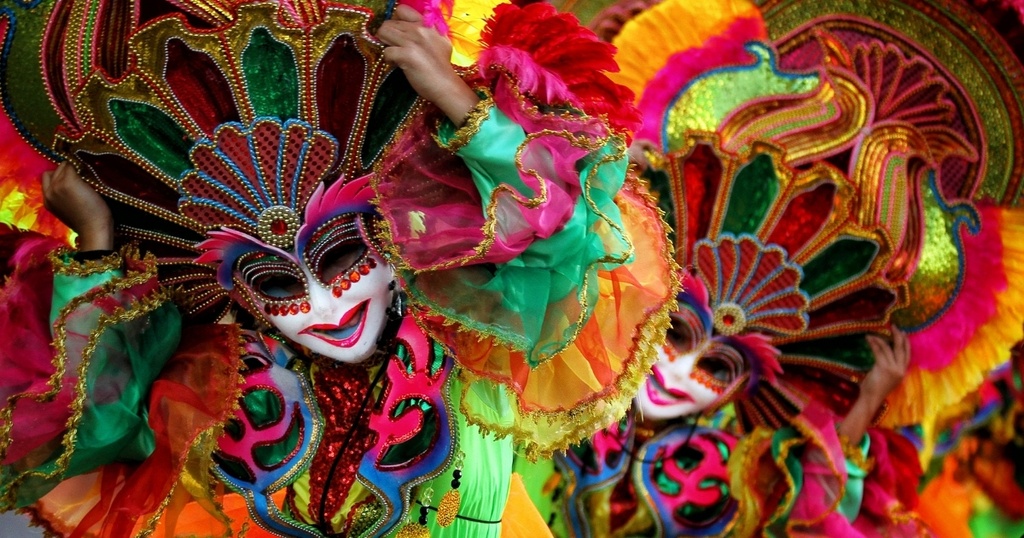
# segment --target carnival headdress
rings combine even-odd
[[[1022,147],[1003,147],[1022,126],[1021,63],[977,15],[950,2],[910,0],[906,11],[884,2],[866,2],[839,14],[830,6],[782,1],[758,8],[746,1],[726,1],[709,13],[684,2],[665,2],[649,9],[624,26],[616,39],[622,71],[616,79],[635,90],[646,122],[636,137],[654,142],[662,175],[652,180],[674,228],[677,260],[707,292],[715,335],[760,334],[768,339],[782,372],[736,401],[744,425],[783,425],[811,396],[843,413],[856,395],[856,381],[874,362],[862,336],[895,326],[911,333],[913,363],[907,378],[890,399],[889,424],[902,424],[922,420],[977,386],[986,370],[1008,358],[1010,346],[1021,337],[1021,311],[1012,303],[1020,294],[1018,259],[1021,253],[1010,236],[1021,223],[1020,214],[993,206],[1019,204]],[[1001,113],[979,103],[997,99]],[[676,20],[700,21],[679,31]],[[650,52],[650,37],[666,46]],[[764,363],[755,352],[748,360]],[[767,42],[770,27],[777,41]],[[945,13],[931,20],[925,13]]]
[[[372,10],[358,7],[327,7],[317,2],[275,2],[253,3],[217,10],[207,4],[188,2],[186,11],[204,20],[198,23],[179,14],[158,16],[137,30],[126,27],[105,28],[125,41],[123,69],[115,74],[99,68],[74,85],[68,72],[52,74],[50,89],[66,124],[58,134],[56,147],[82,164],[98,191],[109,199],[119,217],[119,233],[137,241],[160,257],[162,282],[181,288],[189,299],[188,314],[205,319],[220,316],[229,303],[230,278],[213,263],[231,271],[231,245],[249,237],[279,248],[292,249],[300,226],[329,197],[333,211],[372,212],[370,190],[365,178],[401,125],[417,106],[417,96],[398,69],[382,61],[383,46],[368,34]],[[199,247],[209,232],[223,227],[233,231],[218,236],[216,242]],[[215,249],[198,260],[202,250]]]
[[[161,282],[184,291],[186,314],[194,320],[217,319],[238,299],[252,310],[256,307],[228,291],[231,263],[257,240],[269,250],[302,249],[305,231],[324,207],[367,215],[370,192],[381,219],[355,219],[360,232],[395,266],[429,335],[456,351],[472,382],[506,384],[519,418],[514,430],[491,422],[486,412],[469,418],[505,433],[517,433],[541,452],[568,445],[621,415],[648,367],[666,320],[673,287],[668,275],[671,263],[656,207],[634,178],[621,183],[626,138],[638,119],[630,94],[604,73],[615,68],[611,47],[547,4],[518,6],[471,2],[451,12],[443,1],[415,5],[436,28],[449,23],[459,65],[478,65],[462,74],[504,114],[530,133],[519,149],[515,175],[483,201],[460,157],[434,141],[439,113],[419,99],[400,71],[385,62],[372,30],[394,5],[383,2],[187,2],[45,6],[17,11],[23,23],[36,25],[39,41],[13,44],[26,57],[42,57],[43,78],[16,81],[17,102],[6,110],[38,146],[57,130],[55,150],[81,164],[83,175],[111,204],[119,234],[158,256]],[[516,257],[533,238],[558,231],[557,219],[536,220],[553,206],[561,214],[581,209],[589,239],[567,271],[538,270],[555,277],[542,300],[524,293],[512,308],[481,308],[479,283],[493,265]],[[506,237],[508,219],[498,219],[501,213],[520,212],[526,226]],[[31,95],[51,97],[37,112],[22,99]],[[526,290],[536,281],[528,270],[518,274]],[[455,225],[464,233],[420,233]],[[616,167],[616,173],[597,174],[600,167]]]

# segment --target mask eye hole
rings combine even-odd
[[[698,361],[696,367],[702,370],[705,374],[721,384],[728,384],[734,377],[729,367],[724,360],[714,357],[705,357]]]
[[[703,379],[711,382],[721,387],[726,387],[739,377],[744,369],[744,359],[734,348],[727,346],[716,346],[697,360],[694,366],[694,371]]]
[[[317,271],[318,278],[326,285],[334,280],[339,276],[347,273],[367,254],[368,248],[361,241],[349,243],[340,243],[329,249],[324,255],[322,259],[321,264]]]
[[[239,272],[246,286],[256,294],[259,299],[265,302],[273,302],[294,300],[306,296],[305,280],[298,268],[291,262],[273,254],[263,253],[257,253],[242,258],[239,262]]]
[[[360,232],[355,214],[346,214],[335,218],[325,224],[312,236],[305,254],[307,264],[322,285],[328,286],[338,277],[349,272],[368,255],[369,250]]]
[[[671,315],[671,326],[668,331],[666,337],[666,342],[679,353],[687,353],[693,350],[697,343],[697,336],[688,322],[680,316]]]

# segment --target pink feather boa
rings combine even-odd
[[[912,366],[930,370],[938,370],[948,366],[959,353],[964,350],[979,328],[991,319],[996,313],[996,293],[1006,289],[1007,284],[1002,257],[1003,250],[999,227],[1000,220],[998,208],[981,208],[981,230],[975,235],[963,234],[965,271],[963,284],[951,307],[933,324],[910,335]]]
[[[725,32],[710,39],[701,47],[688,49],[674,54],[652,79],[643,93],[638,106],[645,121],[643,127],[635,133],[638,140],[661,141],[661,121],[671,104],[683,89],[699,76],[711,70],[727,66],[749,65],[755,58],[745,50],[747,42],[764,39],[767,35],[763,20],[759,18],[740,18],[729,25]]]

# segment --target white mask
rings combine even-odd
[[[665,420],[695,414],[715,406],[733,382],[742,376],[748,367],[742,353],[730,345],[730,339],[713,336],[712,318],[704,287],[694,279],[687,279],[688,287],[678,298],[678,310],[672,314],[672,325],[667,334],[666,343],[658,352],[658,360],[638,394],[638,403],[644,418],[651,420]]]
[[[290,340],[314,353],[340,362],[357,363],[366,360],[376,351],[378,341],[387,323],[387,310],[393,301],[393,268],[368,246],[360,233],[356,217],[351,214],[332,219],[322,226],[302,250],[301,257],[270,247],[275,253],[259,252],[241,256],[235,273],[256,305],[263,311],[268,321]]]

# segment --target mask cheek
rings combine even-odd
[[[689,377],[696,359],[697,353],[680,353],[667,345],[665,350],[659,350],[659,361],[641,389],[638,401],[644,417],[655,420],[664,420],[697,413],[707,407],[706,389],[691,381]],[[711,401],[716,396],[712,392]]]
[[[693,397],[695,405],[698,409],[702,411],[711,407],[717,402],[725,389],[715,386],[710,386],[698,381],[693,377],[688,378],[689,390]]]
[[[305,345],[302,338],[307,335],[300,334],[301,330],[316,323],[311,313],[300,313],[296,315],[272,315],[268,316],[269,322],[284,336],[290,340]]]

